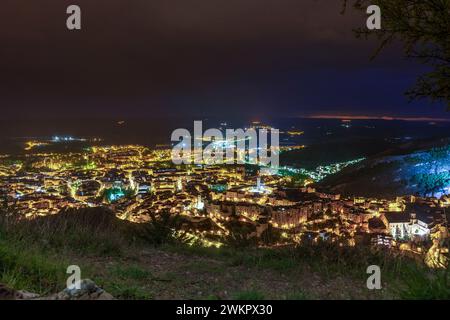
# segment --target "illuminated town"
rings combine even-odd
[[[147,0],[69,1],[42,0],[34,1],[2,1],[0,67],[0,300],[168,300],[172,303],[153,303],[145,310],[178,317],[221,318],[243,316],[279,317],[281,313],[304,314],[304,300],[450,300],[450,0],[311,0],[183,1]],[[319,308],[313,303],[312,314],[337,313],[337,308]],[[28,309],[13,306],[12,315]]]
[[[411,255],[420,255],[430,251],[432,255],[427,263],[434,268],[446,263],[440,260],[445,253],[438,247],[427,248],[423,244],[431,239],[446,237],[446,210],[450,205],[450,197],[444,195],[440,198],[422,198],[411,196],[383,199],[356,197],[348,197],[316,188],[314,183],[364,159],[317,167],[315,171],[291,167],[270,168],[245,165],[174,165],[171,161],[171,147],[153,149],[137,145],[119,146],[92,146],[84,148],[82,152],[40,152],[42,146],[75,141],[100,142],[98,138],[89,140],[54,136],[51,140],[26,141],[22,155],[1,155],[0,160],[0,191],[5,205],[12,208],[24,218],[29,219],[58,213],[69,208],[108,207],[121,219],[137,223],[144,223],[150,221],[150,213],[158,215],[165,213],[182,217],[184,222],[178,231],[188,238],[188,243],[220,248],[237,225],[246,230],[245,238],[262,247],[329,241],[344,246],[380,246],[402,251]],[[269,231],[276,235],[275,240],[267,241]],[[304,145],[280,150],[304,149]]]

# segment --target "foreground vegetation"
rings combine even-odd
[[[431,271],[412,259],[381,251],[372,251],[367,248],[344,248],[325,243],[313,246],[266,249],[251,247],[234,248],[230,246],[219,249],[205,248],[183,244],[181,239],[172,239],[169,232],[164,232],[165,225],[152,220],[151,225],[135,225],[116,219],[112,213],[105,210],[94,209],[77,212],[64,212],[57,216],[41,218],[33,221],[19,221],[12,215],[2,214],[0,221],[0,283],[16,289],[48,294],[64,289],[67,276],[66,271],[68,265],[80,265],[83,277],[91,279],[116,297],[122,299],[238,299],[249,300],[274,299],[450,299],[449,271]],[[382,270],[383,289],[371,291],[366,288],[366,270],[369,265],[379,265]]]

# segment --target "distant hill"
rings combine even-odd
[[[381,153],[353,166],[347,168],[335,175],[331,176],[320,182],[317,186],[348,196],[359,196],[391,198],[404,195],[438,196],[444,192],[450,192],[450,139],[414,141],[386,151]]]

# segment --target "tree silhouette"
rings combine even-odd
[[[406,94],[412,100],[427,98],[434,102],[442,102],[446,103],[450,112],[450,0],[344,0],[344,10],[351,4],[356,9],[366,12],[367,7],[372,4],[380,6],[382,14],[382,29],[372,31],[365,28],[355,29],[356,36],[367,38],[371,36],[378,37],[380,44],[372,58],[376,57],[385,46],[397,40],[402,43],[407,58],[413,59],[429,67],[429,72],[419,75],[416,83]]]
[[[450,183],[450,174],[447,172],[442,172],[440,173],[425,173],[417,174],[412,177],[412,182],[417,184],[420,190],[423,190],[423,196],[427,196],[429,195],[434,196],[436,192],[441,191],[445,191],[445,187]]]
[[[237,221],[229,222],[228,226],[229,233],[225,239],[225,243],[230,247],[235,248],[240,248],[251,247],[257,244],[257,240],[255,237],[251,237],[252,231],[253,233],[253,229],[250,225],[243,224]]]
[[[427,172],[412,177],[418,184],[423,191],[424,189],[425,195],[431,194],[433,197],[435,193],[440,191],[445,192],[445,188],[449,185],[450,181],[450,172],[447,170],[442,170],[444,163],[449,159],[450,155],[450,146],[445,146],[441,147],[436,147],[427,152],[426,164]]]
[[[172,214],[168,210],[164,210],[158,214],[152,211],[149,212],[150,220],[146,223],[144,227],[144,231],[142,235],[143,239],[156,246],[165,244],[180,243],[185,243],[187,240],[185,232],[181,232],[182,226],[184,220],[179,213]],[[181,231],[178,234],[177,231]]]

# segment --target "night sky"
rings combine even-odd
[[[348,115],[408,117],[450,117],[443,105],[431,105],[426,101],[409,104],[403,94],[414,82],[415,78],[425,67],[404,60],[399,46],[392,46],[373,62],[369,59],[375,47],[375,42],[355,39],[351,28],[365,25],[365,16],[350,11],[341,16],[341,0],[70,0],[2,0],[0,7],[0,104],[3,117],[124,117],[193,116],[289,116]],[[82,8],[82,31],[66,30],[66,7],[76,3]]]

